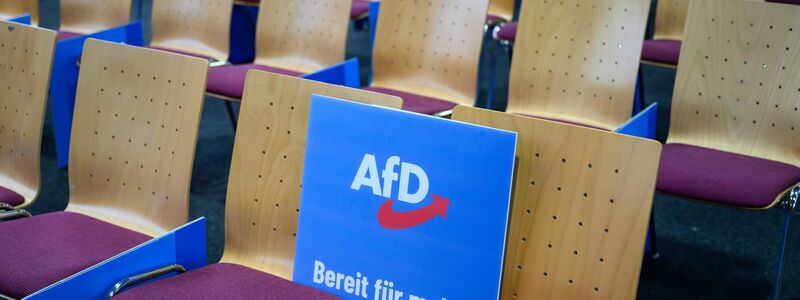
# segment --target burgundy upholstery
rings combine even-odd
[[[444,100],[415,94],[396,90],[377,87],[367,87],[363,89],[375,92],[385,94],[397,96],[403,99],[403,110],[415,112],[423,114],[432,115],[449,110],[455,107],[458,104]]]
[[[149,46],[148,48],[167,52],[194,57],[203,59],[211,61],[215,61],[216,60],[212,58],[204,55],[193,53],[183,51],[175,49],[152,46]]]
[[[247,72],[251,69],[255,69],[290,76],[298,76],[303,74],[298,72],[267,66],[251,64],[243,64],[239,65],[229,65],[211,68],[209,70],[207,87],[207,91],[212,93],[237,99],[241,99]]]
[[[800,167],[774,161],[743,155],[700,147],[682,144],[666,144],[663,148],[657,185],[659,191],[695,199],[740,207],[755,208],[763,208],[769,206],[780,193],[800,182]]]
[[[60,41],[76,37],[81,36],[83,35],[79,33],[70,32],[66,31],[58,31],[57,33],[57,37],[58,41]]]
[[[517,22],[509,22],[499,28],[499,29],[496,33],[496,37],[499,39],[511,41],[511,42],[515,41],[516,34],[517,30]]]
[[[769,2],[780,3],[789,4],[800,5],[800,0],[769,0],[765,2]]]
[[[642,59],[649,61],[673,65],[677,66],[679,59],[681,45],[681,41],[673,40],[645,40],[642,49]]]
[[[362,18],[366,15],[368,14],[369,8],[371,1],[363,0],[353,0],[351,9],[351,13],[350,15],[351,19],[357,19]]]
[[[486,20],[487,23],[492,24],[496,24],[506,22],[507,20],[499,16],[488,14]]]
[[[0,243],[0,293],[16,298],[22,298],[67,277],[149,240],[149,236],[80,214],[68,212],[57,212],[0,223],[0,231],[12,235],[11,239]]]
[[[193,270],[184,274],[156,281],[127,290],[112,298],[116,300],[135,299],[250,299],[274,299],[278,300],[289,299],[341,299],[334,296],[313,288],[294,283],[282,278],[239,265],[220,263]]]
[[[3,203],[8,204],[12,206],[17,206],[23,204],[25,200],[23,196],[13,191],[8,189],[1,186],[0,187],[0,203]]]

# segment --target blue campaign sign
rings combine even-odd
[[[365,105],[313,95],[311,104],[293,281],[351,299],[397,300],[410,299],[497,299],[499,292],[516,144],[516,133],[374,106]]]

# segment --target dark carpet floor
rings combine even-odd
[[[655,198],[655,218],[659,259],[644,258],[639,288],[639,299],[765,299],[770,297],[780,243],[779,234],[783,218],[782,211],[775,209],[763,213],[711,206],[660,194]],[[224,240],[223,225],[226,187],[234,136],[222,102],[210,98],[206,100],[197,148],[190,199],[191,218],[205,216],[208,221],[208,261],[213,262],[221,258]],[[57,168],[51,121],[47,120],[43,139],[42,188],[40,197],[30,210],[35,214],[63,210],[68,202],[68,178],[66,170]],[[675,74],[674,70],[644,66],[645,95],[647,103],[660,102],[659,138],[663,141],[666,136],[668,125],[668,114]],[[800,250],[800,230],[794,230],[790,238],[783,292],[784,299],[800,299],[800,256],[794,252]],[[351,30],[347,55],[360,58],[364,79],[369,68],[368,34],[366,30]],[[507,88],[508,56],[503,49],[498,49],[496,96],[502,107]],[[41,0],[42,25],[51,28],[58,27],[58,2],[54,0]],[[485,96],[485,84],[482,83],[481,104]],[[144,14],[145,32],[148,28],[148,15]],[[800,225],[796,219],[791,227],[797,229]],[[144,8],[148,12],[150,4],[146,0]]]

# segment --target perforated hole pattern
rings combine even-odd
[[[351,0],[265,0],[259,13],[256,62],[262,64],[282,66],[301,72],[312,72],[339,62],[344,59],[351,4]]]
[[[129,210],[152,218],[150,222],[158,223],[162,217],[167,222],[182,222],[181,215],[185,216],[194,149],[208,65],[203,60],[97,41],[90,41],[85,48],[76,100],[76,108],[70,152],[70,177],[73,188],[70,203],[103,205]],[[158,224],[168,228],[175,224]]]
[[[440,0],[394,0],[381,2],[381,13],[377,30],[374,54],[374,85],[404,90],[425,95],[434,96],[471,106],[474,100],[483,26],[489,2],[485,0],[454,1]]]
[[[0,172],[31,188],[38,186],[39,155],[44,109],[55,40],[53,34],[0,21],[0,73],[0,143]]]
[[[684,47],[686,55],[681,59],[676,90],[676,96],[670,140],[674,142],[682,142],[768,158],[794,164],[800,164],[800,71],[798,64],[800,56],[800,8],[794,6],[774,5],[754,3],[728,3],[712,1],[703,5],[693,4],[698,11],[690,16],[690,25],[696,28],[686,39]]]
[[[606,125],[611,129],[615,129],[630,117],[639,60],[649,1],[609,0],[588,2],[579,0],[534,0],[524,2],[523,14],[527,17],[520,22],[520,35],[517,39],[517,46],[526,51],[517,51],[512,68],[512,87],[510,91],[509,111],[558,118],[562,116],[589,120],[592,125]]]

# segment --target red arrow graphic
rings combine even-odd
[[[392,206],[395,200],[390,199],[383,203],[379,209],[378,214],[378,221],[381,226],[388,229],[404,229],[420,225],[432,219],[438,215],[445,219],[450,202],[448,199],[432,194],[433,202],[427,206],[413,211],[403,212],[398,212],[393,210]]]

